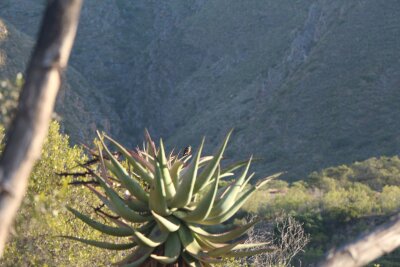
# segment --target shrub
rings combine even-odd
[[[83,245],[57,237],[61,235],[80,233],[92,237],[101,238],[100,234],[88,228],[65,210],[65,204],[72,204],[88,210],[92,210],[89,205],[97,206],[97,200],[90,195],[84,193],[81,188],[68,186],[68,183],[72,181],[73,177],[63,177],[56,174],[64,172],[76,166],[78,161],[83,161],[84,157],[82,149],[76,146],[70,147],[68,141],[68,137],[59,133],[59,126],[58,122],[51,122],[49,133],[42,150],[42,156],[35,166],[30,177],[27,194],[17,216],[15,224],[15,232],[8,243],[2,261],[2,266],[99,266],[104,265],[104,257],[94,257],[99,253],[97,248],[88,248]],[[102,254],[109,259],[115,256],[102,251]]]

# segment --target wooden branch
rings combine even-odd
[[[382,256],[391,252],[400,246],[400,213],[389,221],[376,228],[373,232],[363,235],[353,242],[349,243],[342,247],[328,254],[325,260],[318,265],[320,267],[348,267],[363,266]]]
[[[82,0],[49,0],[44,15],[38,39],[26,72],[26,81],[21,93],[17,113],[6,136],[6,145],[0,160],[0,255],[2,255],[10,228],[25,193],[29,176],[35,161],[39,158],[43,142],[47,133],[56,98],[61,82],[61,75],[66,67],[75,36],[78,23]]]

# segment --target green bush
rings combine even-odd
[[[382,192],[379,196],[379,202],[381,209],[382,213],[389,213],[394,211],[400,209],[400,187],[398,186],[393,186],[387,185],[389,186],[384,186]]]
[[[16,108],[18,103],[17,100],[19,96],[20,89],[24,81],[22,75],[23,74],[18,74],[15,81],[5,80],[0,80],[0,124],[3,126],[7,126],[10,122],[10,120],[14,114]]]
[[[101,252],[103,256],[98,258],[99,250],[89,247],[58,237],[64,235],[80,234],[100,239],[101,235],[85,226],[80,221],[75,219],[65,208],[66,204],[72,205],[86,209],[89,213],[93,212],[89,206],[97,206],[97,200],[80,188],[67,185],[73,179],[69,177],[62,177],[56,174],[64,172],[76,166],[78,162],[84,160],[84,155],[82,149],[76,146],[70,147],[68,141],[68,137],[59,133],[59,126],[58,122],[53,122],[50,127],[48,136],[43,147],[41,158],[35,166],[30,177],[28,190],[23,203],[18,213],[14,227],[15,231],[6,247],[5,253],[1,266],[100,266],[114,258],[115,253]]]
[[[357,162],[353,164],[327,168],[318,172],[313,172],[303,181],[288,185],[278,180],[271,184],[267,190],[258,192],[244,207],[245,211],[252,213],[256,212],[268,218],[272,218],[282,210],[292,215],[303,224],[305,231],[311,235],[311,241],[302,260],[305,265],[316,262],[327,249],[340,244],[384,221],[392,214],[400,209],[400,160],[398,156],[390,157],[372,158],[362,162]],[[396,260],[390,255],[384,259],[392,263]],[[270,194],[268,190],[272,190],[273,194]]]

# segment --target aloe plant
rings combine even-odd
[[[106,225],[70,207],[67,208],[78,218],[91,227],[110,236],[125,237],[130,240],[125,243],[104,242],[73,237],[68,238],[105,249],[129,251],[128,256],[117,264],[123,266],[211,266],[215,263],[222,262],[224,258],[243,257],[270,251],[269,243],[243,244],[245,233],[257,223],[257,220],[218,234],[207,232],[204,227],[223,224],[232,217],[257,189],[279,174],[266,178],[253,185],[249,183],[255,173],[249,174],[249,169],[252,159],[233,164],[223,169],[220,164],[231,133],[230,131],[214,156],[201,156],[204,143],[204,137],[194,156],[187,153],[180,157],[171,153],[167,156],[164,145],[161,139],[158,150],[146,131],[146,145],[143,150],[129,151],[109,136],[99,134],[100,142],[95,156],[98,160],[95,166],[86,166],[90,174],[97,182],[98,186],[86,185],[114,215],[107,216],[110,222]],[[226,177],[234,176],[233,171],[240,168],[244,170],[227,186],[219,187],[220,180]],[[106,139],[117,150],[117,154],[111,152],[105,143]],[[125,196],[121,196],[122,191],[126,191]],[[122,164],[122,157],[127,164]]]

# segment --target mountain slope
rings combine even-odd
[[[71,86],[70,96],[64,96],[64,115],[77,126],[64,125],[70,133],[87,128],[87,124],[105,129],[125,142],[134,145],[141,143],[143,130],[146,126],[154,136],[166,138],[170,147],[183,147],[189,144],[196,144],[202,135],[206,134],[209,141],[207,149],[211,149],[232,126],[235,130],[228,158],[246,158],[252,153],[265,159],[256,169],[262,175],[286,169],[288,179],[298,179],[313,170],[381,155],[394,155],[399,153],[400,141],[400,89],[400,34],[400,2],[393,0],[382,2],[370,0],[361,1],[329,0],[282,1],[174,0],[165,2],[155,1],[104,0],[100,2],[85,1],[80,27],[70,64],[80,73],[78,85]],[[42,5],[28,0],[9,1],[0,8],[0,15],[30,37],[35,34]],[[73,110],[78,100],[89,115],[84,118]]]
[[[208,130],[211,136],[218,135],[220,130],[232,126],[237,126],[232,157],[254,153],[263,156],[266,160],[259,170],[263,173],[282,170],[289,171],[288,177],[295,177],[326,166],[366,159],[373,156],[398,154],[400,150],[400,131],[399,127],[400,111],[398,104],[400,99],[400,54],[398,49],[400,42],[400,3],[393,1],[382,3],[367,1],[356,3],[345,1],[315,1],[308,9],[308,13],[301,26],[297,30],[288,46],[279,45],[286,50],[281,58],[266,61],[257,72],[249,67],[242,69],[236,73],[243,85],[235,81],[236,93],[227,79],[213,90],[213,96],[197,112],[182,128],[177,130],[172,139],[177,143],[191,142],[188,136],[196,136]],[[246,74],[251,77],[246,85],[244,78]],[[248,64],[258,64],[253,58]],[[233,67],[227,67],[230,73],[234,73]],[[193,87],[193,83],[188,83],[186,89]],[[298,8],[293,12],[298,14],[302,11]],[[235,44],[233,40],[223,44]],[[224,84],[228,84],[229,88],[224,88]],[[207,88],[213,87],[209,83]],[[294,14],[288,16],[294,18]]]
[[[105,111],[100,108],[103,102],[102,97],[95,91],[91,87],[91,86],[81,74],[72,67],[69,67],[65,80],[61,88],[57,102],[56,111],[61,117],[65,131],[70,134],[75,142],[88,142],[92,140],[93,136],[93,131],[98,127],[108,128],[109,121],[104,114]],[[5,79],[12,79],[20,72],[24,72],[31,51],[34,44],[32,37],[20,31],[7,21],[3,19],[0,14],[0,80]],[[37,25],[32,23],[30,26]]]

